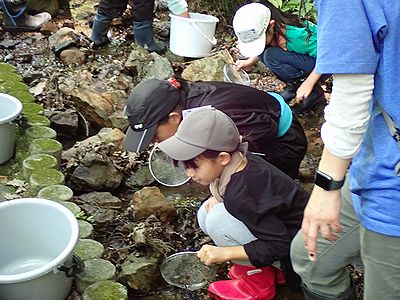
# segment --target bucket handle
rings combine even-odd
[[[194,22],[190,22],[190,23],[200,34],[204,38],[212,45],[215,46],[217,43],[217,41],[215,37],[213,35],[213,39],[212,40],[204,34],[198,26]]]
[[[62,265],[58,267],[58,270],[64,272],[65,272],[66,276],[68,277],[72,277],[75,275],[83,272],[85,267],[84,263],[80,257],[75,254],[73,254],[72,259],[72,264],[69,266]]]

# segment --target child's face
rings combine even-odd
[[[208,185],[216,179],[220,177],[225,167],[226,163],[218,157],[214,159],[205,158],[204,156],[197,156],[194,161],[198,168],[186,168],[186,175],[190,177],[195,181],[202,185]]]

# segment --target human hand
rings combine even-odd
[[[313,83],[309,83],[306,79],[299,87],[296,92],[296,96],[295,101],[296,103],[300,103],[310,95],[314,87],[314,85]]]
[[[251,58],[244,60],[237,60],[235,63],[235,67],[236,71],[240,71],[242,69],[246,71],[251,71],[251,69],[254,64],[253,59]]]
[[[319,187],[315,186],[305,210],[302,225],[302,229],[304,246],[307,250],[311,261],[316,261],[317,240],[319,231],[324,239],[335,240],[339,237],[332,232],[340,233],[343,229],[339,221],[339,216],[341,205],[341,194],[340,190],[326,191]]]
[[[204,207],[207,213],[209,212],[214,205],[218,203],[218,201],[215,197],[211,197],[204,203]]]
[[[226,257],[226,252],[223,247],[219,247],[210,245],[203,245],[201,249],[197,252],[197,256],[203,263],[207,265],[211,265],[217,263],[221,263],[226,261],[230,259]]]

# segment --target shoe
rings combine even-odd
[[[270,272],[269,268],[270,269],[272,269],[275,275],[275,280],[278,285],[282,285],[286,283],[286,281],[282,270],[277,268],[273,266],[268,266],[261,268],[257,268],[253,266],[234,263],[233,262],[228,272],[228,277],[232,279],[239,279],[241,275],[242,276],[253,276],[257,274],[258,273],[266,272]]]
[[[297,90],[301,84],[302,83],[302,79],[295,79],[293,80],[289,80],[285,81],[286,86],[284,90],[283,91],[279,93],[283,98],[286,103],[289,103],[296,95]]]
[[[30,15],[25,13],[26,9],[26,4],[17,4],[12,8],[7,5],[5,0],[0,0],[0,7],[4,14],[4,21],[3,28],[7,31],[36,31],[40,30],[41,26],[45,23],[51,20],[51,16],[49,13],[45,12],[34,15]]]
[[[235,299],[239,300],[256,299],[264,300],[273,299],[276,294],[276,272],[274,267],[268,266],[261,268],[257,268],[253,266],[244,265],[233,263],[233,264],[229,271],[228,275],[232,280],[217,281],[210,284],[208,291],[211,298],[216,299],[222,299],[231,300]]]
[[[309,96],[306,98],[300,103],[293,106],[292,107],[292,111],[296,112],[297,113],[302,113],[310,111],[317,103],[322,102],[325,98],[324,92],[319,84],[316,84],[313,89]]]
[[[92,31],[90,38],[90,39],[94,44],[95,47],[99,47],[103,45],[107,44],[110,42],[107,36],[108,31],[110,27],[111,21],[107,16],[96,14],[96,15],[93,20]]]
[[[148,20],[146,21],[138,22],[134,22],[133,24],[133,28],[135,40],[135,42],[137,45],[142,47],[146,49],[150,52],[155,52],[159,54],[161,54],[166,51],[165,44],[161,42],[160,41],[156,42],[153,37],[153,31],[152,20]]]

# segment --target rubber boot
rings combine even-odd
[[[294,112],[301,113],[310,111],[315,105],[325,99],[324,91],[323,90],[319,84],[320,83],[317,83],[308,97],[303,100],[302,102],[298,104],[293,106],[292,109]]]
[[[286,103],[289,103],[296,95],[297,90],[301,84],[302,83],[302,79],[295,79],[293,80],[289,80],[285,81],[286,86],[284,90],[283,91],[279,93],[283,98]]]
[[[101,46],[110,42],[107,36],[108,31],[110,27],[111,21],[111,19],[106,16],[97,13],[93,20],[92,33],[90,39],[94,44],[97,47]]]
[[[234,279],[239,279],[241,275],[242,276],[249,276],[257,274],[255,273],[260,273],[262,272],[264,268],[272,268],[275,273],[275,277],[277,285],[282,285],[286,283],[286,281],[282,270],[277,268],[273,266],[269,266],[262,268],[257,268],[253,266],[234,263],[232,263],[228,273],[229,278]]]
[[[164,43],[160,42],[156,42],[153,37],[153,33],[152,20],[148,20],[146,21],[139,22],[135,22],[134,21],[133,26],[135,41],[136,44],[146,49],[150,52],[156,52],[160,54],[164,52],[165,51],[165,47]]]
[[[236,279],[230,280],[223,280],[214,282],[209,285],[208,292],[209,296],[213,299],[238,300],[249,300],[253,299],[264,300],[269,300],[274,298],[276,294],[276,275],[273,267],[267,266],[269,267],[258,268],[252,267],[253,269],[246,272],[242,275],[239,275],[240,272],[245,271],[245,268],[237,268],[235,273],[231,272],[231,277],[240,276]]]

